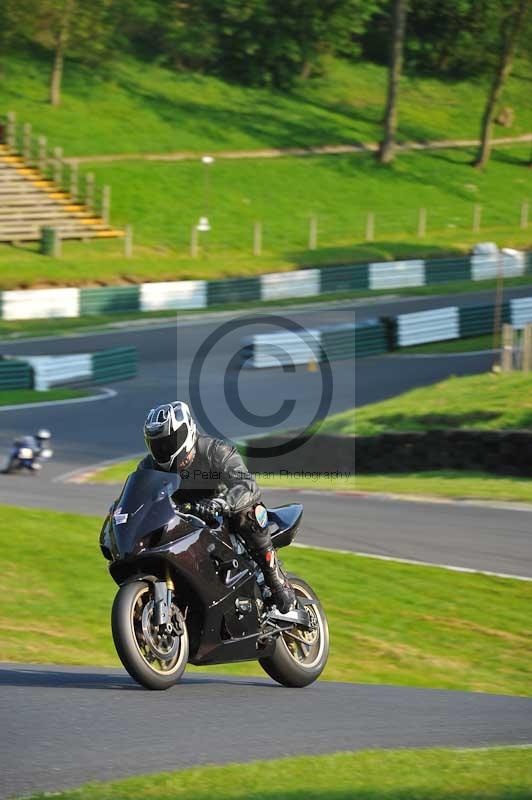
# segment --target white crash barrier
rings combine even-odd
[[[437,341],[459,338],[460,332],[459,307],[446,307],[434,310],[398,315],[397,320],[397,339],[399,346],[408,346],[426,342]]]
[[[140,311],[153,311],[169,309],[186,309],[205,308],[207,304],[207,281],[184,281],[153,283],[143,283],[140,288]]]
[[[425,262],[422,260],[375,263],[369,264],[369,288],[375,290],[393,288],[398,288],[412,286],[421,286],[425,285]]]

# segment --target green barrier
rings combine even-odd
[[[375,321],[362,324],[356,327],[355,346],[355,355],[361,357],[386,353],[389,349],[386,326],[380,321]]]
[[[133,377],[137,374],[137,350],[133,347],[124,347],[107,350],[92,354],[92,381],[96,383],[112,382]]]
[[[80,316],[91,315],[96,315],[109,313],[132,312],[140,311],[140,286],[121,286],[119,287],[85,288],[80,289]]]
[[[366,264],[350,265],[324,267],[320,269],[320,294],[348,291],[365,290],[369,288],[369,266]]]
[[[33,385],[33,373],[32,369],[28,363],[15,360],[7,359],[0,361],[0,390],[23,389],[30,389]]]
[[[471,273],[470,256],[458,259],[435,261],[427,261],[425,264],[425,285],[445,283],[455,281],[466,281],[471,280]]]
[[[460,338],[463,338],[493,332],[495,308],[493,304],[487,305],[459,307]],[[503,302],[501,310],[501,323],[511,323],[511,310],[509,302]]]
[[[355,357],[355,325],[349,325],[343,329],[339,328],[335,330],[321,330],[320,341],[324,356],[329,360],[337,360],[351,358]]]
[[[244,301],[261,299],[261,285],[260,276],[250,277],[207,282],[207,306],[220,305]]]

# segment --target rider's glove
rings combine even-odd
[[[215,520],[218,516],[227,514],[229,510],[229,507],[226,501],[222,498],[217,498],[209,501],[194,503],[194,510],[197,515],[207,521],[211,520]]]

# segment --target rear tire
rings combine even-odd
[[[302,639],[309,639],[308,646],[287,634],[280,634],[277,639],[273,654],[259,661],[265,672],[277,682],[287,687],[300,688],[308,685],[316,681],[326,665],[329,652],[329,635],[327,619],[317,596],[308,583],[294,575],[288,575],[289,580],[297,596],[317,601],[307,607],[317,623],[315,635],[297,628],[290,632]]]
[[[123,665],[132,678],[149,690],[164,690],[178,682],[184,671],[188,660],[189,642],[186,625],[178,608],[172,605],[172,618],[181,628],[182,632],[180,636],[165,636],[161,639],[160,648],[166,647],[169,658],[159,658],[143,634],[143,625],[149,624],[150,603],[152,599],[152,585],[145,581],[136,581],[121,586],[114,600],[111,619],[113,639],[118,654]],[[154,642],[158,631],[150,626],[150,633]],[[176,639],[177,647],[174,653]]]

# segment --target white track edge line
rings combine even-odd
[[[67,482],[73,478],[89,473],[93,473],[110,466],[112,466],[123,461],[127,461],[141,457],[146,454],[144,450],[140,452],[131,453],[118,457],[99,462],[96,464],[76,468],[60,475],[52,479],[52,483]]]
[[[433,567],[455,572],[484,575],[490,577],[494,577],[517,580],[528,582],[532,582],[532,577],[518,575],[466,567],[438,563],[372,553],[341,549],[332,548],[310,544],[306,544],[295,542],[292,546],[300,548],[321,550],[325,552],[336,553],[399,563],[416,566]]]

